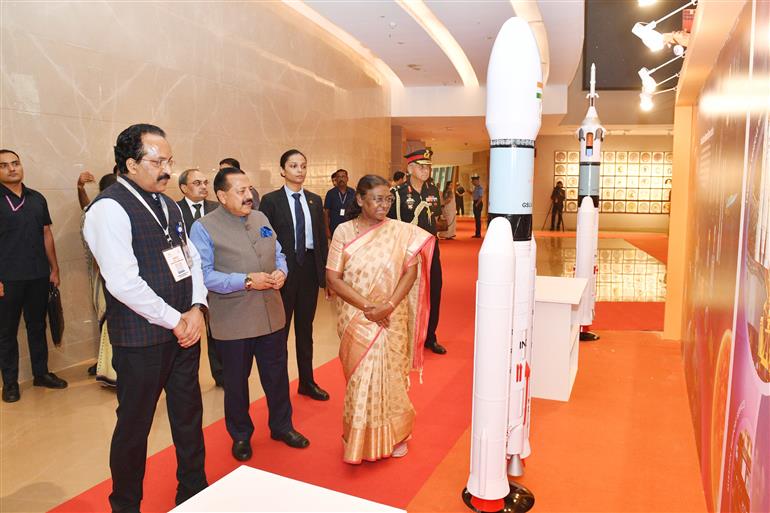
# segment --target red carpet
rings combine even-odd
[[[425,384],[414,384],[410,393],[418,414],[413,441],[409,446],[409,455],[402,459],[353,466],[342,463],[341,420],[344,381],[339,362],[335,359],[318,369],[318,380],[326,386],[332,398],[328,403],[320,403],[293,395],[294,425],[312,441],[307,450],[296,450],[269,439],[266,426],[266,404],[264,399],[255,402],[250,409],[257,429],[252,440],[254,452],[250,465],[274,473],[404,509],[411,502],[470,426],[473,355],[474,282],[481,239],[470,239],[473,223],[464,220],[459,223],[458,240],[441,242],[444,283],[439,339],[450,351],[444,357],[426,353]],[[173,507],[176,462],[172,446],[148,458],[142,510],[146,512],[166,511]],[[231,441],[221,419],[204,429],[207,454],[206,465],[209,482],[214,482],[239,466],[230,454]],[[93,512],[109,510],[107,499],[112,484],[108,479],[55,508],[56,512]],[[622,303],[618,311],[604,309],[600,303],[595,329],[638,329],[648,313],[641,306],[636,315],[627,315]],[[545,416],[558,422],[559,408],[555,406],[545,409]],[[581,475],[580,466],[574,466],[576,473]],[[546,464],[557,464],[558,458]],[[592,468],[596,461],[586,464]],[[443,510],[437,506],[433,511]]]

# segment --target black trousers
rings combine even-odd
[[[17,336],[21,315],[24,314],[30,357],[34,376],[41,376],[48,373],[48,350],[46,336],[46,315],[49,286],[49,277],[43,277],[38,279],[30,280],[4,281],[4,296],[0,297],[0,365],[4,385],[18,382],[19,364],[19,349]]]
[[[443,284],[443,280],[438,239],[437,238],[431,264],[430,275],[430,310],[425,345],[434,344],[437,340],[436,331],[438,325],[439,319],[441,296],[441,292]]]
[[[473,212],[475,224],[475,236],[481,236],[481,216],[483,208],[483,203],[479,201],[478,205],[474,202],[473,208]]]
[[[551,231],[560,230],[563,226],[563,205],[552,204],[551,225]]]
[[[216,340],[217,348],[222,360],[224,372],[224,393],[225,419],[228,432],[234,441],[249,440],[254,432],[254,425],[249,413],[250,398],[248,381],[255,358],[256,360],[260,381],[265,392],[269,412],[268,425],[272,434],[280,435],[292,429],[292,409],[289,396],[289,382],[287,366],[288,354],[286,346],[285,331],[282,329],[273,333],[254,338],[234,340]]]
[[[313,323],[318,299],[319,281],[312,252],[310,250],[305,257],[303,265],[297,267],[290,272],[281,291],[286,317],[285,337],[287,338],[293,317],[295,333],[299,383],[308,385],[314,383],[313,370]]]
[[[464,215],[465,211],[464,206],[464,201],[463,196],[459,195],[455,195],[456,211],[456,215]]]
[[[223,383],[223,366],[217,350],[216,340],[211,333],[208,312],[205,316],[205,320],[207,339],[207,351],[212,378],[219,384]]]
[[[204,468],[205,452],[202,428],[202,403],[198,377],[200,354],[200,343],[184,350],[175,340],[148,347],[129,347],[113,346],[113,365],[117,374],[117,421],[111,444],[110,459],[113,487],[109,499],[113,512],[138,512],[143,495],[143,483],[147,453],[147,441],[160,392],[165,390],[168,414],[177,460],[177,476],[178,482],[176,501],[178,505],[208,486]]]

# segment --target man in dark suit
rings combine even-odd
[[[183,171],[178,180],[180,189],[184,195],[183,199],[177,202],[182,213],[187,234],[189,236],[192,224],[197,220],[210,213],[219,206],[219,203],[207,199],[209,188],[209,181],[200,170],[194,168]],[[217,387],[223,387],[223,368],[219,357],[216,352],[216,345],[211,333],[207,316],[206,315],[207,349],[211,373]]]
[[[325,270],[328,246],[323,215],[323,204],[320,196],[304,189],[303,185],[307,171],[307,162],[305,156],[297,150],[288,150],[280,159],[281,175],[285,180],[285,186],[263,196],[259,209],[266,215],[277,235],[278,240],[287,259],[289,273],[281,293],[286,314],[286,326],[285,331],[287,336],[293,316],[299,377],[299,393],[317,400],[329,400],[329,394],[314,381],[312,357],[313,353],[313,341],[312,334],[319,287],[325,287]]]

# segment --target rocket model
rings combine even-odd
[[[595,101],[598,96],[595,91],[595,64],[591,65],[590,91],[588,95],[589,103],[587,114],[577,132],[580,148],[578,203],[576,243],[577,247],[576,256],[575,277],[586,278],[588,282],[579,306],[580,341],[597,341],[600,337],[589,331],[593,319],[596,293],[599,204],[601,160],[601,146],[605,133],[598,116],[595,106]]]
[[[515,17],[506,21],[495,40],[489,62],[487,81],[486,125],[490,140],[489,228],[479,255],[479,270],[477,286],[473,409],[470,476],[463,497],[469,508],[475,511],[514,511],[525,511],[534,505],[534,497],[527,489],[508,481],[508,476],[522,476],[524,459],[529,455],[530,387],[536,248],[532,233],[532,214],[534,155],[534,143],[541,124],[542,102],[542,76],[540,55],[534,36],[525,20]]]

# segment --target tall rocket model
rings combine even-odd
[[[534,497],[527,489],[508,481],[508,476],[522,476],[524,459],[529,455],[530,387],[536,248],[532,233],[532,213],[534,158],[534,142],[541,125],[542,103],[542,75],[540,55],[534,36],[525,20],[515,17],[506,21],[496,38],[490,57],[487,79],[486,127],[490,137],[489,227],[479,255],[479,271],[477,285],[473,409],[470,475],[463,498],[472,511],[527,511],[534,503]]]
[[[605,133],[598,116],[595,106],[595,101],[598,95],[595,91],[595,64],[591,65],[590,91],[588,95],[589,107],[586,115],[577,132],[580,148],[578,203],[576,243],[577,244],[575,274],[579,278],[586,278],[588,282],[579,306],[580,341],[597,341],[600,337],[589,331],[594,315],[596,290],[599,205],[601,158],[601,146]]]

